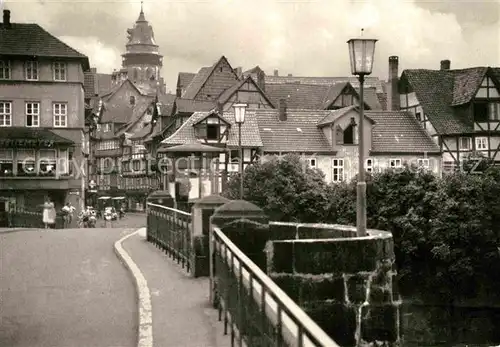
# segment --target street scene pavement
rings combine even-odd
[[[218,312],[209,304],[209,279],[205,277],[194,279],[179,265],[152,244],[146,241],[145,228],[141,233],[134,235],[123,242],[123,247],[137,265],[147,281],[151,296],[154,346],[165,347],[227,347],[231,346],[229,335],[223,335],[223,323],[218,321]]]
[[[93,347],[101,346],[126,347],[136,346],[137,336],[137,310],[136,295],[132,279],[114,253],[113,243],[134,229],[114,228],[110,229],[20,230],[16,232],[0,232],[0,286],[1,300],[0,323],[0,346],[11,347],[68,347],[72,346]]]

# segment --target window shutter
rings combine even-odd
[[[336,130],[336,143],[339,144],[343,144],[344,142],[344,132],[341,126],[339,125],[337,125]]]
[[[207,125],[205,124],[200,124],[195,127],[196,138],[206,138],[207,136]]]

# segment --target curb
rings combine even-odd
[[[150,292],[147,281],[137,265],[123,247],[122,243],[129,238],[141,232],[144,228],[141,228],[127,235],[115,242],[114,247],[115,252],[118,257],[131,273],[134,278],[138,300],[139,311],[138,334],[138,340],[137,347],[153,347],[153,342],[152,309]]]

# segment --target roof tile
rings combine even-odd
[[[210,112],[195,112],[186,122],[179,127],[176,132],[166,139],[160,142],[165,145],[170,145],[191,144],[201,142],[196,138],[193,125],[210,115]],[[254,112],[250,110],[246,112],[245,122],[242,126],[242,146],[249,147],[262,147],[262,141],[258,129],[258,123]],[[231,125],[227,145],[229,147],[238,147],[238,128],[236,125],[234,115],[233,113],[224,113],[224,115],[220,117]]]
[[[82,59],[84,64],[84,69],[88,70],[89,66],[88,57],[68,45],[45,30],[37,24],[19,23],[11,23],[10,28],[6,28],[4,25],[0,25],[0,55],[7,55],[34,56],[49,57],[72,58]]]
[[[411,113],[402,111],[366,111],[366,115],[375,121],[372,132],[372,145],[371,152],[398,153],[439,153],[440,149],[437,145],[426,132]]]
[[[256,111],[259,131],[263,144],[263,150],[266,152],[333,152],[332,148],[325,136],[322,130],[318,128],[317,123],[332,111],[318,110],[287,110],[287,121],[280,121],[278,117],[280,111],[271,109],[260,109]]]

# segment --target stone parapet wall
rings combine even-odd
[[[371,230],[368,237],[355,238],[352,227],[341,226],[337,233],[351,236],[326,239],[311,239],[279,240],[269,241],[267,245],[267,274],[296,302],[336,341],[343,346],[399,346],[400,330],[400,301],[394,266],[395,257],[393,249],[392,235],[386,232]]]

